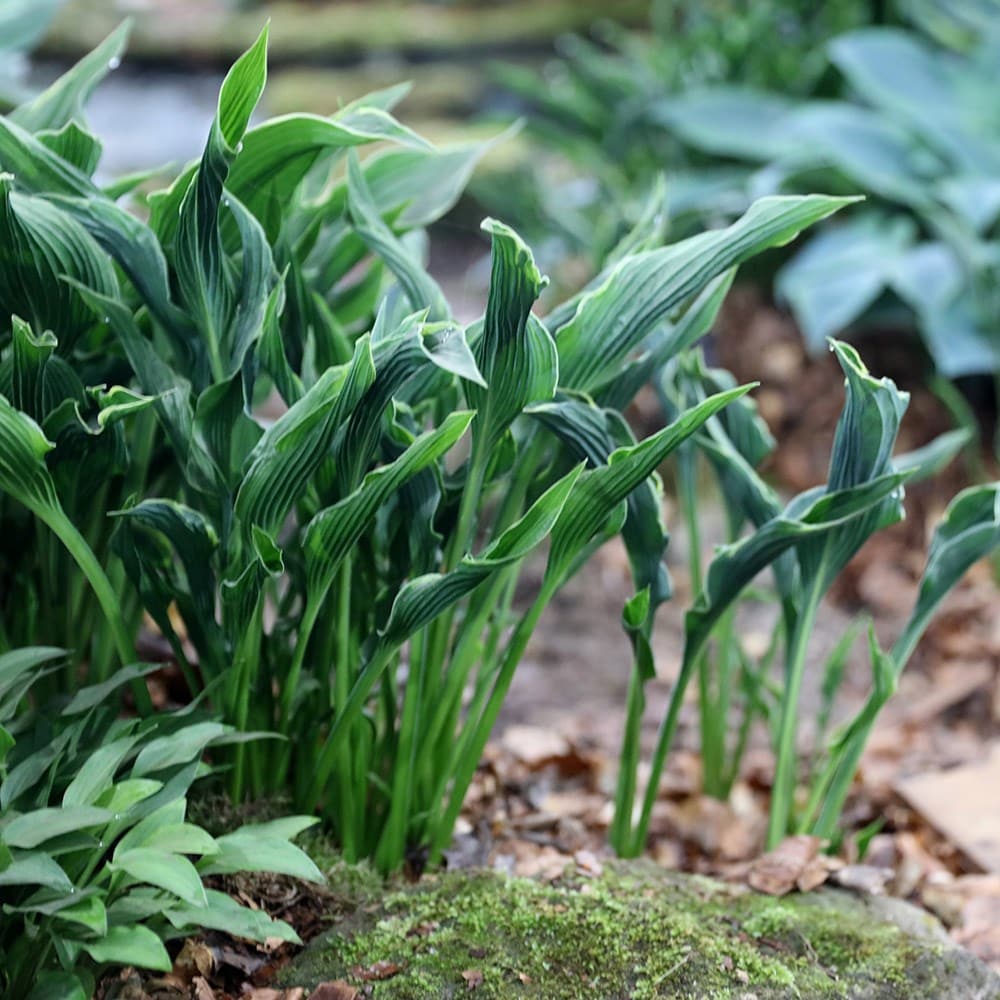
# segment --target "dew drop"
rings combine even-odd
[[[239,153],[243,151],[244,144],[242,140],[237,144],[236,148],[236,152]]]
[[[110,317],[106,314],[103,318],[103,323],[107,326],[110,322]]]
[[[112,71],[118,69],[121,63],[121,59],[117,55],[109,59],[108,65],[108,69]]]

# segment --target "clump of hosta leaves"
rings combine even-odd
[[[706,331],[689,325],[681,337],[665,320],[683,314],[699,291],[746,259],[838,209],[840,200],[818,196],[760,202],[732,226],[665,248],[648,230],[583,293],[540,318],[533,310],[545,280],[519,236],[500,222],[483,223],[492,241],[492,274],[484,318],[464,328],[422,263],[413,231],[452,204],[480,150],[434,150],[389,115],[399,89],[375,94],[328,119],[296,115],[248,125],[265,83],[266,32],[228,73],[202,158],[147,200],[148,223],[118,205],[125,183],[105,192],[92,180],[100,145],[86,130],[78,99],[95,85],[124,42],[119,32],[42,96],[0,122],[0,168],[6,171],[2,220],[34,254],[34,269],[0,247],[0,315],[14,314],[3,358],[4,519],[16,519],[37,555],[11,576],[37,617],[4,625],[26,643],[46,634],[51,606],[65,610],[54,632],[74,647],[85,609],[104,622],[78,658],[98,681],[130,656],[139,614],[149,614],[169,642],[190,690],[238,730],[277,730],[281,744],[236,744],[225,754],[234,798],[289,791],[299,808],[321,811],[350,857],[373,856],[383,870],[438,854],[448,843],[469,782],[529,637],[552,597],[600,543],[621,531],[640,588],[651,588],[644,632],[668,593],[657,466],[747,388],[731,386],[678,413],[667,429],[638,443],[618,413],[653,372]],[[550,554],[540,592],[522,615],[512,611],[520,565],[547,540]],[[257,415],[256,403],[270,394],[286,411],[270,423]],[[391,148],[362,160],[354,148],[379,139]]]
[[[0,900],[5,914],[0,929],[0,988],[12,1000],[58,996],[82,1000],[93,995],[96,979],[106,967],[125,965],[168,972],[173,964],[164,942],[206,928],[254,940],[299,941],[290,925],[244,906],[225,893],[203,885],[203,876],[252,871],[276,872],[322,882],[321,872],[289,839],[317,821],[309,817],[291,817],[271,823],[245,826],[217,838],[186,820],[186,798],[193,782],[206,771],[201,757],[228,743],[251,738],[215,721],[198,721],[189,716],[162,714],[144,720],[115,718],[118,689],[150,672],[150,667],[126,667],[104,682],[26,709],[31,687],[65,655],[58,648],[32,647],[0,655]]]

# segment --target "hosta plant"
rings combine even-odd
[[[218,723],[180,714],[160,714],[144,720],[116,718],[119,688],[152,668],[129,665],[99,685],[83,687],[54,701],[33,703],[31,689],[43,673],[57,669],[65,653],[57,648],[31,647],[0,655],[0,953],[0,990],[11,999],[54,997],[83,1000],[93,995],[96,979],[108,967],[130,965],[168,973],[173,964],[164,942],[210,928],[253,940],[299,940],[292,927],[203,884],[205,876],[264,870],[322,882],[322,874],[289,839],[316,822],[308,817],[292,817],[268,824],[248,825],[216,838],[186,820],[186,800],[192,784],[209,770],[201,759],[226,743],[251,738]]]
[[[456,197],[477,151],[430,149],[385,110],[400,92],[384,92],[326,119],[296,115],[248,125],[265,80],[266,32],[227,74],[203,156],[147,201],[146,223],[116,201],[128,184],[101,191],[91,179],[100,146],[82,121],[81,102],[124,43],[119,32],[39,98],[0,122],[7,225],[30,254],[0,253],[0,302],[13,317],[2,360],[7,395],[0,403],[0,474],[5,516],[19,526],[9,545],[27,545],[35,560],[4,553],[12,580],[36,618],[4,618],[8,637],[30,643],[54,628],[97,682],[130,661],[140,613],[148,614],[168,641],[191,695],[239,730],[276,730],[284,741],[216,747],[234,798],[289,791],[300,809],[321,812],[351,858],[370,856],[385,870],[445,849],[469,783],[531,632],[558,590],[601,542],[621,532],[648,605],[636,629],[647,636],[668,590],[657,466],[748,387],[729,386],[684,409],[660,432],[638,443],[619,413],[652,373],[706,332],[688,307],[703,289],[761,250],[787,241],[843,204],[823,196],[762,200],[732,225],[671,246],[621,253],[585,291],[540,318],[532,309],[545,282],[523,240],[502,222],[483,223],[493,245],[491,282],[483,320],[463,327],[420,260],[421,240],[409,230],[435,217]],[[525,612],[512,612],[520,566],[547,541],[547,564],[539,590]],[[377,139],[397,145],[363,161],[354,148]],[[132,697],[144,712],[144,686],[136,681]]]
[[[889,380],[872,378],[853,348],[835,341],[832,346],[845,373],[846,400],[833,443],[828,482],[782,503],[754,469],[769,449],[769,435],[744,399],[707,422],[685,447],[696,448],[679,462],[680,496],[692,542],[691,573],[697,598],[685,618],[685,644],[680,673],[659,731],[647,792],[635,817],[639,722],[643,709],[642,685],[655,674],[650,647],[635,626],[648,597],[642,592],[626,607],[623,623],[633,640],[636,654],[612,839],[620,853],[635,854],[643,849],[665,759],[674,739],[687,685],[697,677],[706,792],[724,798],[736,777],[750,727],[758,719],[767,722],[777,761],[767,841],[773,848],[788,832],[809,832],[832,840],[868,734],[936,609],[971,564],[1000,547],[1000,484],[972,487],[954,497],[933,537],[914,612],[890,653],[884,653],[870,634],[873,691],[857,717],[822,745],[845,658],[857,630],[850,631],[823,666],[822,705],[817,727],[820,749],[806,778],[807,803],[798,808],[800,695],[807,671],[813,670],[812,636],[824,596],[842,569],[871,535],[903,518],[903,484],[937,471],[967,440],[963,432],[948,433],[921,450],[893,457],[895,439],[909,398]],[[719,548],[705,573],[700,569],[692,467],[699,453],[713,468],[726,509],[730,543]],[[738,602],[763,569],[771,569],[779,612],[766,653],[755,660],[743,645],[733,621]],[[729,374],[705,368],[696,356],[669,365],[661,378],[667,409],[695,401],[728,385]]]

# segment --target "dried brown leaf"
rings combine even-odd
[[[819,838],[803,835],[796,835],[785,839],[773,850],[765,854],[753,862],[748,873],[747,882],[752,888],[765,893],[778,896],[787,894],[795,888],[798,880],[818,854],[820,843]]]

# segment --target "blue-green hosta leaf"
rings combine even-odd
[[[546,574],[547,580],[562,581],[572,572],[579,557],[599,535],[629,495],[651,475],[669,454],[692,435],[709,419],[729,403],[737,399],[753,387],[748,385],[718,394],[685,412],[666,428],[635,445],[618,449],[609,456],[607,464],[584,472],[566,503],[552,533],[552,540]]]
[[[188,859],[182,855],[165,850],[145,846],[115,851],[112,862],[107,866],[111,872],[124,872],[132,882],[153,885],[166,890],[182,900],[196,906],[206,905],[207,901],[199,873]]]
[[[995,174],[1000,167],[1000,148],[991,140],[989,110],[972,95],[988,92],[993,80],[989,71],[981,72],[972,59],[963,59],[948,51],[932,47],[912,32],[884,27],[857,30],[838,37],[829,46],[831,59],[862,97],[886,112],[887,116],[903,122],[961,169],[981,175]]]
[[[438,462],[466,431],[474,416],[472,412],[457,412],[448,416],[439,427],[420,436],[394,461],[368,474],[360,486],[337,504],[318,513],[306,527],[302,543],[305,556],[309,601],[321,600],[330,586],[341,563],[370,525],[380,507],[399,491],[406,482],[422,470]]]
[[[126,46],[130,28],[129,22],[125,21],[100,44],[33,99],[21,105],[10,114],[10,119],[28,131],[58,130],[73,121],[82,122],[84,107],[93,91],[109,72],[117,67]]]
[[[0,174],[0,316],[15,314],[25,319],[37,333],[48,330],[57,331],[65,351],[95,322],[92,313],[75,289],[61,280],[65,276],[71,277],[103,294],[117,294],[117,282],[110,260],[83,226],[71,216],[43,198],[13,191],[11,176]]]
[[[911,219],[901,216],[886,219],[876,213],[865,213],[839,226],[832,226],[809,240],[806,244],[778,274],[776,288],[777,294],[792,307],[809,347],[815,351],[824,347],[828,336],[838,334],[861,317],[890,283],[899,265],[900,258],[912,245],[916,236],[916,228]]]
[[[380,257],[394,274],[414,310],[427,309],[429,318],[434,321],[445,321],[451,319],[451,311],[439,286],[386,223],[369,190],[357,155],[353,151],[348,160],[348,207],[355,231],[371,252]]]
[[[108,963],[120,966],[131,966],[158,971],[169,972],[172,967],[172,961],[158,935],[142,924],[131,926],[117,925],[109,928],[106,935],[94,942],[79,942],[79,946],[97,963]]]
[[[573,318],[556,332],[560,371],[560,387],[587,391],[599,385],[657,326],[716,277],[766,248],[782,245],[793,239],[800,231],[848,204],[852,200],[811,195],[803,197],[775,197],[758,200],[738,221],[723,229],[710,231],[665,248],[631,256],[620,263],[601,285],[582,297]]]
[[[787,98],[747,88],[717,87],[693,91],[660,101],[654,111],[656,118],[686,141],[699,149],[715,155],[764,162],[783,157],[790,151],[787,133],[779,126],[792,106]]]
[[[622,529],[622,537],[628,553],[637,589],[646,594],[646,602],[653,610],[671,596],[671,587],[663,557],[669,538],[662,516],[662,487],[655,473],[639,484],[627,497],[628,513]],[[620,447],[634,446],[636,442],[623,418],[616,411],[604,410],[580,399],[558,398],[552,402],[529,407],[525,412],[555,433],[571,449],[576,459],[584,458],[590,468],[606,465],[611,454]]]
[[[934,476],[949,464],[973,438],[973,432],[965,427],[939,435],[925,446],[893,458],[893,466],[896,471],[909,473],[908,482],[918,482]]]
[[[351,364],[327,370],[298,402],[269,427],[250,455],[235,503],[236,516],[246,528],[256,524],[272,535],[279,529],[292,504],[297,500],[313,475],[327,456],[336,431],[347,418],[375,379],[375,370],[369,337],[361,337],[357,343]]]
[[[32,852],[15,852],[10,863],[0,870],[0,886],[38,886],[61,892],[72,892],[73,883],[59,864],[48,853],[31,851]]]
[[[114,816],[107,810],[91,806],[73,806],[69,807],[48,807],[27,812],[15,817],[0,830],[0,839],[10,847],[33,848],[64,834],[106,825]]]
[[[181,931],[197,928],[214,930],[240,938],[255,941],[275,939],[296,944],[301,943],[294,929],[284,921],[273,919],[262,910],[253,910],[240,904],[228,894],[211,889],[206,889],[207,905],[198,907],[172,905],[162,911],[164,916],[172,926]],[[155,912],[159,912],[161,901]]]

